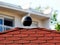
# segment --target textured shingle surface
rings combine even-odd
[[[0,45],[60,45],[60,32],[55,31],[47,29],[42,28],[28,29],[18,28],[16,28],[14,29],[0,33]]]

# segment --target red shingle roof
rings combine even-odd
[[[17,28],[13,29],[0,33],[0,45],[60,45],[60,32],[58,32],[56,31],[43,28],[38,28],[28,29],[20,28]]]

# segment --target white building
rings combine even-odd
[[[21,22],[22,17],[26,15],[30,12],[30,16],[31,16],[33,21],[32,25],[27,28],[38,28],[36,27],[45,28],[49,28],[50,18],[51,14],[43,14],[43,13],[32,10],[31,9],[27,10],[22,9],[20,6],[10,4],[2,2],[0,2],[0,28],[1,32],[3,30],[5,30],[16,27],[24,27],[25,28],[25,26],[23,26],[23,24]]]

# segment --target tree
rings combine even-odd
[[[57,14],[58,16],[57,11],[53,11],[55,12],[52,14],[51,22],[54,26],[55,24],[55,29],[58,31],[60,31],[60,24],[57,19]]]
[[[55,28],[57,31],[60,31],[60,24],[58,23],[56,23]]]
[[[52,24],[56,24],[57,20],[57,11],[54,11],[51,18],[51,22]]]

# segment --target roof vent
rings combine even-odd
[[[28,15],[26,17],[25,15],[22,19],[22,22],[24,26],[31,26],[32,22],[32,18]]]

